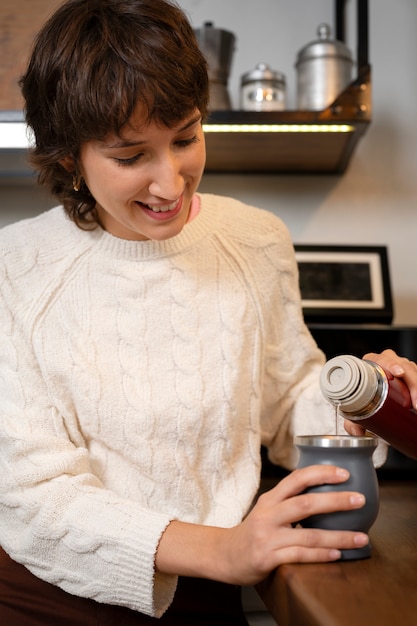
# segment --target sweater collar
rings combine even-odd
[[[185,226],[177,236],[161,241],[150,240],[142,241],[134,241],[118,238],[99,227],[92,231],[86,231],[95,249],[108,257],[119,259],[143,261],[174,255],[184,251],[198,244],[205,238],[210,236],[217,228],[217,206],[214,196],[199,193],[200,209],[197,215],[189,222]]]

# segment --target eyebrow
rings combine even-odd
[[[111,143],[107,143],[103,142],[103,146],[108,149],[125,148],[138,146],[146,143],[148,140],[131,140],[120,138],[120,140]],[[181,127],[176,131],[179,133],[183,132],[188,129],[201,120],[201,115],[199,114],[189,120]]]

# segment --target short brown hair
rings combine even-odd
[[[68,214],[81,228],[95,227],[98,222],[94,200],[84,183],[77,193],[72,186],[72,175],[58,161],[70,155],[77,161],[81,144],[91,139],[104,139],[109,133],[120,134],[139,102],[145,106],[147,118],[169,127],[179,122],[197,108],[204,118],[207,114],[208,98],[208,82],[206,61],[199,48],[192,28],[185,14],[172,0],[67,0],[49,19],[36,38],[28,67],[20,82],[25,104],[26,121],[33,131],[35,144],[31,152],[31,162],[39,173],[38,180],[59,198]]]

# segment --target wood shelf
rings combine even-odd
[[[356,80],[351,83],[327,109],[320,111],[249,112],[241,111],[213,111],[205,125],[207,153],[206,172],[243,172],[327,174],[339,174],[345,171],[356,146],[371,121],[371,71],[368,65]],[[343,132],[335,132],[335,126],[347,127],[351,130]]]
[[[371,122],[371,70],[368,61],[368,0],[357,0],[358,49],[357,54],[358,77],[349,85],[329,107],[321,111],[296,111],[290,110],[274,113],[234,111],[213,111],[205,125],[207,151],[206,172],[219,172],[226,173],[239,172],[301,174],[341,174],[346,170],[356,146]],[[21,97],[17,90],[16,71],[11,77],[9,69],[16,66],[9,61],[16,58],[14,47],[0,66],[0,82],[5,88],[6,100],[0,100],[0,124],[2,124],[0,140],[0,179],[21,176],[34,177],[25,160],[27,148],[24,139],[24,124]],[[7,25],[8,31],[15,33],[22,50],[27,54],[27,37],[32,36],[34,24],[27,16],[23,19],[12,10],[14,6],[11,0],[7,0],[5,6],[11,17]],[[334,0],[336,40],[344,41],[346,0]],[[59,0],[32,0],[38,9],[38,20],[43,21],[44,13],[55,7]],[[231,125],[248,125],[244,132],[223,132]],[[333,125],[345,125],[351,127],[350,132],[334,132]],[[11,132],[16,138],[15,143],[7,144],[6,137]],[[305,126],[310,126],[310,132],[305,132]],[[258,125],[269,127],[267,132]]]
[[[211,114],[205,127],[207,151],[206,172],[239,172],[299,174],[342,174],[346,169],[358,142],[365,132],[371,121],[371,70],[368,58],[368,23],[369,13],[368,0],[357,0],[357,59],[357,76],[329,107],[321,111],[285,111],[273,113],[262,113],[238,111],[216,111]],[[335,26],[336,40],[345,41],[345,16],[347,0],[334,0]],[[257,125],[281,125],[280,132],[253,132]],[[227,125],[249,125],[245,132],[224,132]],[[330,125],[346,125],[351,127],[350,132],[336,132],[332,129],[324,129]],[[306,132],[298,126],[310,126],[310,132]],[[211,132],[216,125],[220,132]],[[316,130],[311,132],[311,126],[315,126]]]

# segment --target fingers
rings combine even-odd
[[[359,425],[351,421],[346,419],[345,421],[344,419],[344,427],[345,429],[348,433],[349,434],[353,436],[365,436],[366,434],[366,429]]]
[[[328,562],[340,559],[341,555],[341,550],[349,550],[361,548],[369,544],[369,537],[364,533],[357,533],[341,531],[329,531],[314,529],[309,529],[297,528],[292,531],[291,537],[289,536],[287,545],[282,545],[276,555],[280,563],[298,562],[302,563],[315,562]]]
[[[361,508],[365,505],[365,497],[362,493],[350,491],[332,491],[330,492],[318,492],[308,493],[297,496],[293,499],[298,510],[302,511],[303,515],[298,519],[303,519],[312,515],[337,511],[343,511]]]
[[[368,353],[362,358],[378,363],[386,372],[394,377],[399,378],[404,382],[408,389],[408,392],[411,398],[412,407],[417,408],[417,364],[405,357],[400,357],[395,351],[388,349],[380,353]],[[404,390],[399,389],[398,394],[404,398]],[[402,401],[400,396],[400,401],[402,405],[407,400]]]
[[[291,498],[281,503],[276,513],[276,522],[280,525],[294,524],[299,522],[312,516],[336,512],[353,510],[362,508],[365,504],[365,498],[363,494],[357,492],[347,491],[328,491],[326,492],[315,492],[305,493]]]
[[[309,487],[316,485],[327,484],[336,484],[346,481],[349,477],[349,472],[343,468],[330,465],[321,464],[319,465],[313,465],[300,469],[296,469],[278,483],[272,491],[276,496],[279,501],[283,501],[304,491]]]
[[[261,516],[266,515],[270,516],[278,526],[290,526],[310,516],[329,512],[353,510],[363,507],[365,503],[365,498],[363,494],[347,490],[334,490],[319,492],[306,492],[307,488],[325,484],[339,484],[347,480],[349,473],[345,469],[328,465],[315,465],[295,470],[270,491],[264,494],[259,499],[255,512]]]
[[[416,364],[408,359],[409,358],[399,356],[396,352],[391,349],[387,349],[380,353],[368,353],[363,356],[364,359],[373,361],[377,363],[387,371],[396,377],[413,376],[413,374],[417,374],[417,368]]]

